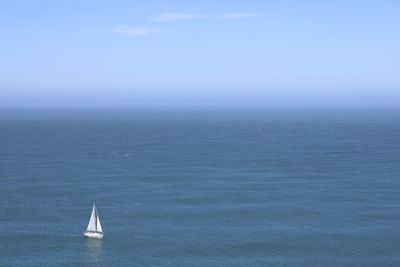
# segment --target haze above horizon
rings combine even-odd
[[[182,104],[229,104],[240,103],[251,104],[315,105],[358,104],[400,105],[400,34],[400,2],[392,0],[338,1],[306,1],[284,0],[265,1],[257,0],[184,1],[88,0],[53,1],[35,0],[0,0],[0,105],[69,105]]]

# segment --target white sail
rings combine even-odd
[[[87,227],[87,230],[85,231],[91,232],[95,232],[97,228],[96,221],[96,217],[97,217],[95,205],[93,205],[93,207],[89,223]]]
[[[103,232],[102,229],[100,221],[98,214],[97,215],[97,221],[96,219],[97,223],[96,227],[97,225],[97,231],[102,233]]]

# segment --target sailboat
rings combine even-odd
[[[93,205],[91,216],[86,230],[84,233],[84,237],[95,238],[99,239],[103,238],[103,232],[100,221],[99,216],[97,212],[96,207],[97,206]]]

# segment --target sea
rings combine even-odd
[[[274,108],[254,107],[74,107],[20,108],[2,107],[0,111],[0,266],[202,266],[280,266],[284,267],[339,266],[385,267],[400,266],[400,108],[314,107],[278,107]],[[104,232],[104,240],[84,239],[83,233],[88,225],[92,204],[96,204]]]

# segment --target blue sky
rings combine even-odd
[[[21,103],[61,103],[65,102],[94,103],[119,103],[147,101],[172,102],[217,102],[308,103],[400,103],[400,1],[380,0],[347,1],[245,0],[204,0],[200,1],[166,0],[131,1],[125,0],[0,0],[0,104]]]

